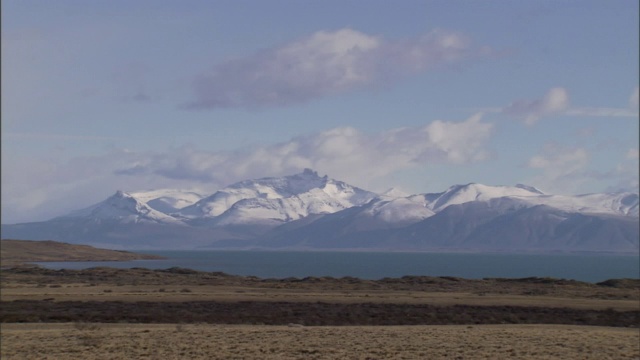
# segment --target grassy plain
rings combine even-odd
[[[640,359],[640,279],[611,280],[596,284],[551,278],[491,279],[474,280],[448,277],[411,276],[373,280],[323,277],[264,279],[176,268],[162,270],[97,268],[84,270],[53,270],[25,266],[0,270],[1,359],[398,359]]]
[[[448,306],[455,305],[500,306],[533,306],[555,308],[590,309],[595,310],[610,309],[622,311],[640,310],[640,281],[636,279],[611,280],[598,284],[548,278],[502,279],[467,279],[448,277],[411,276],[374,280],[366,280],[348,277],[341,278],[317,277],[278,279],[263,279],[176,268],[163,270],[98,268],[83,270],[53,270],[38,268],[4,269],[0,277],[2,289],[0,301],[26,300],[73,301],[170,302],[212,301],[221,302],[277,302],[422,304]]]
[[[192,324],[100,324],[68,323],[46,324],[2,324],[2,344],[0,355],[3,360],[32,359],[215,359],[520,359],[640,359],[638,329],[556,325],[475,325],[433,326],[327,326],[315,327]]]
[[[5,267],[10,267],[32,262],[61,261],[122,261],[142,259],[161,259],[162,257],[151,255],[140,254],[123,251],[101,249],[85,245],[70,244],[52,241],[34,241],[3,239],[0,242],[0,266]]]

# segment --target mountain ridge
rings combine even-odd
[[[638,252],[638,193],[601,193],[570,196],[546,194],[532,186],[518,184],[514,186],[492,186],[475,183],[451,186],[443,192],[406,195],[394,190],[377,194],[305,169],[302,173],[281,177],[269,177],[237,182],[206,196],[191,191],[168,189],[132,192],[119,191],[102,202],[44,222],[2,225],[3,234],[35,240],[47,239],[130,248],[241,248],[342,249],[351,248],[426,251],[436,249],[491,251],[603,251]]]

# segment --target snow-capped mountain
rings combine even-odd
[[[514,187],[506,186],[490,186],[473,183],[465,185],[456,185],[452,186],[444,192],[439,194],[425,194],[425,200],[432,199],[426,206],[436,212],[437,212],[449,206],[454,205],[461,204],[473,201],[488,201],[492,199],[506,197],[511,197],[515,196],[524,198],[537,197],[544,194],[535,188],[519,184]]]
[[[603,214],[633,216],[638,216],[638,195],[630,193],[592,194],[574,196],[548,195],[533,187],[520,184],[513,187],[507,186],[492,186],[473,183],[453,186],[441,193],[418,194],[409,196],[383,195],[361,207],[355,220],[363,222],[366,217],[373,228],[384,228],[397,227],[421,221],[451,206],[469,203],[485,203],[493,209],[497,210],[501,208],[505,211],[544,205],[567,212],[578,212],[588,214]]]
[[[57,218],[58,219],[79,219],[99,221],[114,221],[122,223],[156,223],[183,224],[180,220],[152,208],[146,203],[128,193],[117,191],[114,195],[99,203],[89,207],[80,210],[74,211],[67,215]]]
[[[575,196],[545,194],[534,187],[520,184],[513,187],[507,186],[490,186],[474,183],[452,186],[443,193],[415,195],[408,197],[416,201],[415,197],[424,198],[425,207],[437,212],[450,206],[472,202],[486,202],[494,199],[507,198],[520,200],[524,206],[544,205],[569,212],[576,212],[594,214],[604,214],[638,216],[638,194],[632,193],[605,193],[574,195]],[[497,206],[500,202],[492,201],[493,205]]]
[[[161,189],[157,190],[139,191],[128,193],[139,201],[158,211],[168,214],[174,213],[201,200],[204,196],[192,191],[188,191],[176,189]]]
[[[408,197],[401,197],[388,200],[384,198],[379,198],[363,207],[360,217],[368,216],[376,220],[377,224],[389,226],[398,226],[413,223],[429,217],[436,213],[425,204],[422,197],[418,196],[410,196]]]
[[[299,225],[295,222],[263,236],[262,245],[268,247],[288,247],[342,249],[367,249],[455,251],[589,251],[638,252],[640,239],[638,223],[638,195],[630,193],[596,194],[573,196],[548,195],[535,188],[523,185],[510,186],[488,186],[474,183],[465,185],[456,185],[441,193],[421,194],[395,198],[387,196],[381,196],[365,205],[322,216],[314,221]]]
[[[190,206],[184,208],[173,215],[189,220],[197,219],[198,223],[203,223],[203,219],[209,220],[208,224],[217,226],[237,224],[279,224],[303,218],[313,214],[322,214],[333,213],[348,208],[364,204],[376,197],[375,193],[369,192],[336,180],[330,179],[326,176],[321,177],[315,172],[306,168],[303,173],[279,178],[265,178],[239,182],[222,189]]]
[[[393,189],[382,194],[376,194],[327,177],[308,169],[295,175],[247,180],[230,185],[206,197],[194,192],[177,190],[159,190],[117,193],[100,203],[45,222],[8,225],[2,225],[2,237],[39,240],[48,239],[117,248],[283,248],[306,249],[371,249],[435,251],[531,251],[542,252],[565,251],[603,251],[637,253],[640,248],[638,193],[607,193],[570,196],[547,194],[527,185],[505,186],[491,186],[479,184],[454,185],[442,192],[407,195]]]
[[[638,194],[630,193],[600,193],[596,194],[588,194],[572,196],[558,195],[547,195],[524,199],[529,203],[537,205],[545,205],[569,212],[577,212],[591,214],[600,214],[623,215],[638,217]]]
[[[409,213],[416,214],[411,221],[403,216],[404,223],[396,222],[384,223],[378,213],[369,211],[376,206],[355,207],[336,213],[327,215],[298,227],[287,223],[287,231],[275,231],[264,236],[261,242],[265,247],[276,248],[296,247],[318,249],[366,249],[420,251],[443,251],[572,252],[578,251],[638,253],[640,244],[638,216],[569,212],[546,205],[533,205],[515,197],[500,197],[484,201],[471,201],[459,204],[453,204],[431,214],[425,212],[421,220],[415,206]],[[391,210],[401,213],[400,208],[387,203]]]

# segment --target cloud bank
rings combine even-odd
[[[583,147],[568,147],[553,143],[547,143],[539,154],[530,158],[527,164],[529,168],[539,171],[539,175],[531,180],[536,186],[548,191],[558,193],[572,193],[584,183],[592,181],[605,181],[610,184],[604,191],[615,192],[624,191],[638,193],[639,176],[638,169],[640,156],[637,148],[630,148],[625,152],[621,153],[617,161],[610,170],[602,171],[588,169],[591,158],[590,151]]]
[[[308,135],[295,137],[285,142],[232,152],[211,152],[187,146],[163,152],[137,152],[120,149],[98,156],[76,158],[64,163],[21,158],[14,158],[3,164],[3,198],[3,223],[10,222],[42,220],[57,216],[102,200],[117,190],[131,191],[155,188],[178,188],[195,190],[207,194],[236,181],[267,176],[279,176],[292,174],[310,167],[324,174],[364,187],[368,182],[401,170],[439,163],[462,164],[485,160],[490,156],[485,147],[492,133],[493,125],[482,121],[480,114],[458,122],[437,120],[423,126],[395,128],[377,133],[369,134],[352,127],[339,127]]]
[[[231,60],[215,65],[209,72],[198,75],[193,84],[195,99],[183,105],[187,109],[244,108],[283,106],[306,102],[311,100],[362,88],[389,84],[405,76],[451,65],[466,60],[483,57],[493,53],[489,47],[473,47],[469,38],[462,34],[441,30],[432,31],[416,39],[404,40],[387,40],[381,37],[370,35],[348,28],[334,31],[320,31],[298,40],[276,47],[265,49],[249,56]]]
[[[531,100],[519,100],[512,103],[508,106],[502,109],[503,113],[523,119],[526,125],[534,125],[541,117],[561,113],[569,107],[569,95],[567,89],[560,87],[556,87],[549,90],[541,99]]]
[[[130,175],[151,174],[173,179],[182,179],[226,185],[235,181],[268,175],[277,176],[294,173],[305,168],[311,168],[338,178],[361,184],[368,179],[385,176],[396,171],[430,163],[447,163],[460,164],[484,160],[489,156],[484,147],[491,134],[493,125],[481,121],[481,115],[477,114],[462,122],[434,121],[422,127],[409,127],[397,128],[374,134],[368,134],[352,127],[340,127],[309,135],[295,137],[289,141],[239,152],[216,153],[199,150],[191,147],[184,147],[176,151],[137,159],[130,166],[116,170],[117,175]]]
[[[634,90],[629,99],[629,108],[582,107],[575,107],[570,104],[570,98],[568,90],[562,87],[554,87],[547,91],[544,96],[538,99],[528,100],[518,100],[505,107],[497,109],[497,111],[511,117],[520,119],[527,125],[531,126],[538,122],[542,117],[558,115],[592,117],[638,117],[638,87]]]
[[[573,189],[578,188],[579,184],[587,180],[585,172],[589,163],[590,157],[588,151],[584,148],[572,148],[566,147],[553,143],[548,143],[544,147],[541,153],[530,158],[527,165],[529,168],[536,169],[542,173],[532,181],[538,186],[546,190],[563,193],[567,192],[571,193]]]

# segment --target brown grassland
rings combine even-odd
[[[101,249],[85,245],[77,245],[51,241],[33,241],[2,239],[0,242],[0,265],[4,267],[17,266],[28,262],[49,261],[121,261],[141,259],[158,259],[162,257],[152,255],[139,254],[124,251],[120,251]]]
[[[411,276],[373,280],[323,277],[264,279],[176,268],[162,270],[97,268],[82,270],[52,270],[35,267],[4,268],[0,274],[1,359],[446,359],[640,359],[640,281],[636,279],[610,280],[597,284],[551,278],[491,279],[474,280],[448,277]]]
[[[551,325],[431,325],[409,326],[325,326],[315,327],[195,324],[88,324],[84,323],[66,324],[13,324],[2,324],[2,346],[0,354],[3,360],[30,359],[81,359],[85,360],[106,359],[351,359],[592,359],[639,359],[638,329],[583,326]]]

